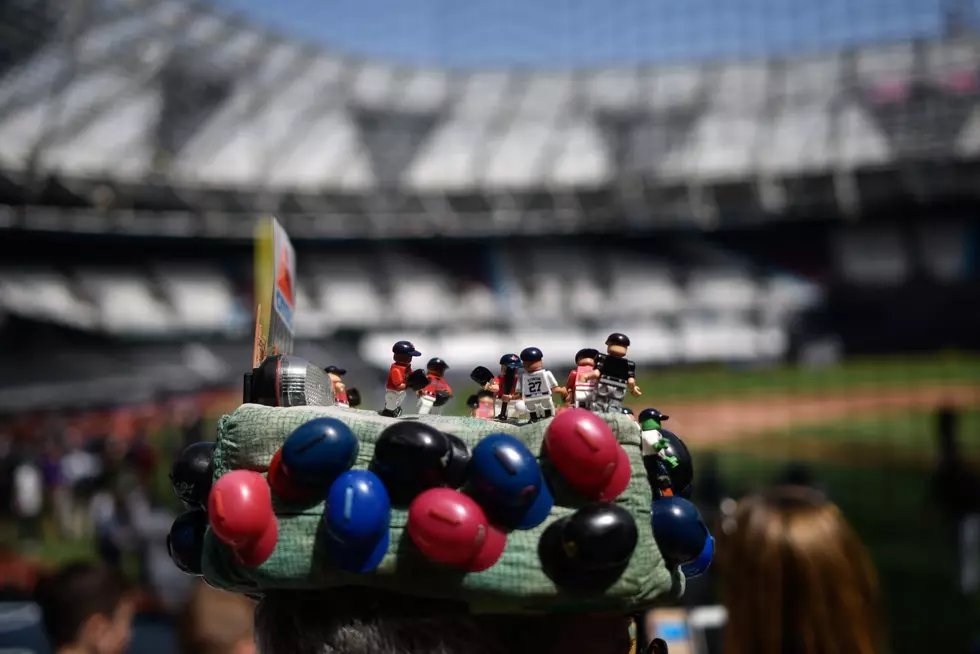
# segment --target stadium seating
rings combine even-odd
[[[156,276],[162,292],[173,309],[175,317],[187,330],[198,332],[219,332],[248,330],[254,323],[254,316],[234,297],[229,280],[217,270],[202,266],[189,266],[182,264],[160,264],[156,270]]]
[[[67,278],[51,270],[5,270],[0,273],[0,300],[7,311],[41,320],[48,320],[77,327],[92,328],[98,324],[98,312],[96,308],[82,299],[72,290],[70,282]]]
[[[155,296],[147,278],[131,271],[110,271],[89,270],[76,273],[81,286],[94,301],[98,308],[100,321],[105,330],[111,333],[134,334],[164,334],[172,330],[172,315],[170,310]]]

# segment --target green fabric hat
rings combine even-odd
[[[504,613],[555,612],[598,612],[635,613],[683,594],[684,575],[665,566],[650,525],[652,490],[642,461],[640,427],[619,412],[599,414],[610,426],[631,461],[632,477],[626,491],[614,501],[634,517],[640,537],[629,564],[616,582],[597,593],[571,592],[556,585],[542,570],[537,545],[548,526],[585,503],[549,464],[542,450],[545,431],[551,420],[519,425],[474,418],[427,416],[400,418],[418,420],[463,440],[471,449],[488,434],[505,433],[517,437],[537,456],[554,494],[555,505],[546,521],[534,529],[510,532],[502,559],[484,572],[467,573],[430,561],[417,550],[405,530],[408,510],[392,508],[390,546],[379,568],[367,574],[349,573],[332,567],[324,551],[323,502],[315,505],[291,503],[273,495],[273,507],[278,521],[279,535],[275,551],[267,561],[253,569],[239,565],[229,548],[208,530],[204,543],[203,570],[205,579],[213,586],[235,592],[256,593],[271,589],[303,589],[360,586],[374,587],[411,595],[467,602],[473,612]],[[273,456],[293,430],[316,417],[332,417],[346,423],[361,443],[355,469],[367,469],[380,433],[397,420],[373,412],[333,406],[276,408],[247,404],[221,419],[214,457],[214,481],[231,470],[245,469],[265,473]]]

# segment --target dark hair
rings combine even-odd
[[[591,654],[626,654],[629,648],[628,622],[625,618],[572,615],[502,616],[469,614],[465,605],[453,602],[423,599],[363,588],[345,588],[319,591],[279,591],[267,593],[258,604],[255,615],[256,644],[262,654],[374,654],[378,652],[397,652],[401,654],[547,654],[554,651],[579,651]]]
[[[98,615],[112,616],[125,597],[129,589],[125,577],[117,570],[104,566],[83,562],[66,565],[53,574],[40,579],[35,590],[35,600],[42,610],[44,627],[53,648],[57,649],[75,641],[81,628],[91,616]]]

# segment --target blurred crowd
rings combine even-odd
[[[164,481],[169,460],[187,444],[204,439],[207,427],[201,411],[181,411],[166,425],[145,421],[132,430],[112,431],[103,435],[83,435],[68,428],[28,442],[5,434],[0,441],[0,473],[5,532],[0,558],[0,647],[18,647],[35,652],[97,652],[101,654],[252,654],[263,637],[253,622],[253,600],[216,590],[176,570],[166,549],[166,536],[178,511]],[[764,492],[725,488],[714,456],[706,452],[699,460],[696,502],[718,537],[718,556],[708,575],[690,580],[683,604],[692,607],[721,601],[727,609],[727,623],[709,644],[709,653],[742,654],[819,654],[842,651],[865,654],[887,651],[876,570],[860,539],[836,505],[804,465],[789,466]],[[960,593],[976,594],[980,585],[980,477],[959,454],[959,418],[952,408],[936,412],[937,460],[928,504],[943,517],[960,560]],[[43,543],[95,545],[98,557],[51,568],[23,555]],[[356,600],[347,605],[345,591],[323,591],[322,606],[339,606],[335,615],[322,611],[316,633],[329,640],[330,628],[351,629],[358,621]],[[403,645],[404,654],[456,654],[452,647],[430,651]],[[266,615],[282,610],[300,622],[304,619],[294,608],[271,606]],[[36,602],[36,616],[24,612],[25,602]],[[644,633],[656,635],[656,620],[652,617]],[[283,644],[283,654],[300,654]],[[361,652],[327,647],[321,651]]]

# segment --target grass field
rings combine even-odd
[[[637,381],[644,393],[642,397],[629,400],[630,406],[646,406],[648,402],[664,404],[677,400],[703,400],[721,397],[757,397],[769,394],[789,395],[834,392],[864,388],[907,388],[931,384],[980,383],[980,357],[949,352],[945,355],[916,357],[897,357],[850,360],[841,365],[815,368],[782,365],[740,369],[724,366],[707,366],[671,368],[653,372],[642,372]]]

